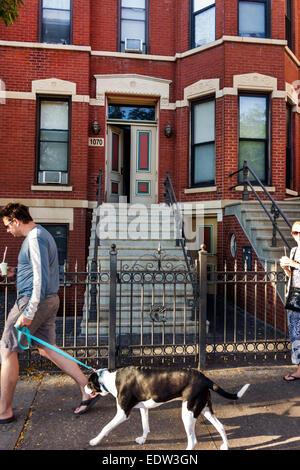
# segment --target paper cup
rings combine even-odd
[[[4,276],[8,275],[7,274],[7,265],[8,267],[7,263],[3,262],[0,264],[1,274]]]

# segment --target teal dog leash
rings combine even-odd
[[[29,329],[25,326],[21,328],[17,326],[16,325],[16,329],[18,330],[18,342],[20,347],[25,350],[29,349],[29,348],[31,344],[31,339],[37,342],[58,353],[65,357],[74,361],[86,368],[90,370],[94,370],[92,367],[88,366],[77,359],[52,345],[51,345],[44,341],[30,334]],[[21,343],[21,339],[22,335],[23,334],[27,336],[28,345],[24,347]]]

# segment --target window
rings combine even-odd
[[[292,106],[287,102],[286,111],[286,188],[293,189],[293,134],[292,130],[293,126],[293,122],[292,115],[293,117]]]
[[[110,104],[108,107],[108,119],[127,120],[140,120],[155,121],[155,106],[137,105],[130,105]]]
[[[191,47],[193,48],[198,47],[211,42],[215,40],[215,0],[191,0],[192,4],[192,18],[191,22],[192,26],[192,36]]]
[[[68,184],[69,160],[69,155],[70,133],[69,127],[70,117],[69,119],[70,109],[69,100],[63,99],[40,98],[39,103],[38,128],[38,138],[37,179],[39,184],[47,184],[51,183],[56,184]]]
[[[243,166],[244,161],[247,161],[248,165],[253,169],[256,174],[263,183],[268,183],[267,167],[268,153],[268,100],[267,96],[241,95],[239,97],[239,169]],[[251,178],[250,173],[248,178]],[[239,175],[241,179],[241,173]]]
[[[269,37],[270,33],[269,16],[269,5],[268,0],[261,0],[253,1],[243,0],[239,0],[239,36],[246,36],[251,37],[264,38]]]
[[[207,101],[196,102],[192,104],[192,131],[191,135],[192,139],[191,160],[191,182],[192,186],[209,186],[215,184],[215,100],[205,100]]]
[[[286,39],[288,43],[288,47],[292,50],[293,50],[293,23],[292,19],[293,5],[293,0],[285,0],[285,33]]]
[[[71,44],[71,0],[41,0],[42,4],[41,11],[41,42],[48,43],[67,44]]]
[[[121,4],[120,21],[121,25],[120,44],[120,48],[121,52],[136,52],[147,53],[147,43],[146,39],[147,35],[146,8],[147,0],[120,0]]]
[[[63,281],[64,279],[64,264],[67,259],[67,253],[68,231],[68,226],[66,225],[43,224],[41,224],[53,237],[56,243],[58,252],[58,257],[60,276],[60,280]]]

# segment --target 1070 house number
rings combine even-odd
[[[88,141],[88,145],[90,146],[99,147],[103,147],[104,145],[104,138],[96,138],[90,137]]]

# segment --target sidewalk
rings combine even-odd
[[[17,421],[0,427],[0,450],[87,450],[110,451],[143,450],[151,452],[156,450],[181,451],[186,449],[186,437],[181,418],[180,402],[172,402],[149,411],[150,431],[146,444],[140,446],[135,443],[135,438],[141,435],[140,413],[137,409],[133,411],[129,420],[118,427],[96,448],[89,447],[89,442],[115,414],[115,400],[110,395],[100,399],[89,412],[77,418],[71,413],[81,400],[76,386],[68,376],[57,374],[38,373],[30,377],[21,377],[18,383],[14,401],[14,410]],[[291,366],[262,366],[216,370],[207,370],[205,374],[228,391],[238,391],[246,382],[252,385],[238,403],[227,400],[212,392],[214,412],[225,428],[231,450],[293,450],[300,449],[300,381],[289,383],[282,381],[283,376],[295,369]],[[198,420],[196,427],[198,443],[195,450],[218,450],[222,441],[215,429],[201,416]]]

